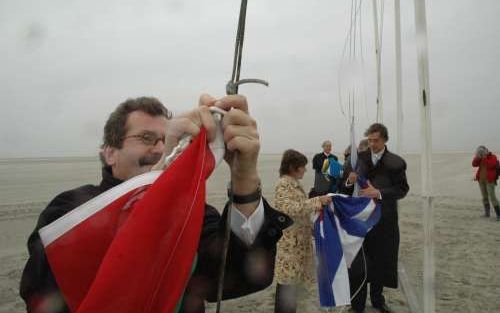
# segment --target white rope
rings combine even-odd
[[[348,120],[350,120],[355,109],[353,104],[355,100],[353,94],[353,92],[355,97],[355,87],[351,84],[347,87],[348,91],[347,104],[345,104],[342,94],[343,86],[343,69],[346,62],[346,54],[348,54],[347,58],[350,65],[358,59],[358,54],[360,54],[363,61],[362,43],[358,49],[357,40],[362,41],[361,24],[361,14],[362,0],[351,0],[350,24],[347,35],[346,35],[342,52],[340,59],[340,68],[339,68],[337,84],[338,90],[339,105],[342,115]]]
[[[337,84],[340,110],[343,116],[348,120],[350,116],[346,115],[346,108],[348,113],[350,112],[349,103],[348,99],[347,109],[343,104],[344,102],[342,96],[342,70],[343,66],[346,62],[346,54],[349,48],[349,61],[352,62],[355,58],[355,54],[352,53],[353,49],[353,38],[355,38],[352,32],[357,32],[357,21],[360,20],[357,15],[360,15],[361,8],[361,4],[362,0],[359,0],[359,5],[355,2],[358,0],[351,0],[351,19],[348,31],[346,36],[344,40],[344,45],[340,59],[340,66],[337,79]],[[353,22],[356,21],[356,23]]]
[[[346,53],[348,50],[348,58],[351,66],[359,57],[361,65],[361,69],[364,70],[363,40],[362,25],[362,17],[361,13],[362,4],[362,0],[351,0],[351,16],[349,29],[344,44],[343,51],[341,57],[341,64],[340,69],[342,68],[346,58]],[[348,117],[345,113],[345,107],[342,100],[341,70],[339,72],[338,78],[339,98],[339,104],[343,115],[352,123],[354,123],[356,116],[357,95],[356,90],[356,85],[353,81],[349,81],[352,85],[348,86],[347,109]],[[351,296],[351,301],[360,293],[367,281],[367,265],[366,258],[363,247],[361,247],[361,251],[363,259],[364,275],[362,282],[355,292]],[[366,107],[366,96],[364,80],[362,78],[362,93],[364,100],[362,102],[365,108],[366,118],[368,121],[368,113]],[[340,309],[340,313],[341,313],[345,310],[346,306],[345,306]],[[382,5],[381,11],[381,15],[383,15],[384,10]]]

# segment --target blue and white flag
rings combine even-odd
[[[381,212],[380,205],[370,198],[364,197],[352,197],[336,194],[332,196],[332,204],[323,208],[317,216],[314,222],[314,234],[316,247],[317,269],[320,303],[321,307],[331,307],[350,304],[350,292],[348,270],[360,248],[367,233],[380,219]]]

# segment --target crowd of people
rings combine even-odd
[[[103,141],[99,153],[102,164],[102,179],[99,185],[87,185],[66,191],[55,197],[41,213],[36,226],[28,241],[29,258],[22,274],[20,293],[29,312],[63,313],[71,311],[50,265],[39,233],[40,229],[64,216],[88,201],[133,178],[153,170],[161,170],[164,158],[174,149],[185,134],[196,136],[202,128],[206,129],[208,141],[213,141],[217,130],[209,108],[214,107],[227,111],[221,123],[226,149],[226,160],[230,167],[232,190],[230,227],[231,231],[223,288],[223,299],[235,298],[263,289],[276,281],[275,313],[296,312],[298,290],[303,283],[314,281],[311,235],[311,216],[333,201],[329,193],[352,194],[358,178],[364,176],[368,182],[359,191],[359,195],[372,198],[381,203],[382,213],[380,221],[368,234],[361,250],[349,270],[352,293],[352,311],[364,312],[368,282],[372,305],[381,312],[392,312],[386,303],[383,294],[383,287],[397,288],[397,264],[399,240],[397,201],[405,196],[409,189],[406,179],[406,164],[404,160],[387,149],[388,131],[384,125],[376,123],[368,128],[356,151],[358,160],[353,168],[351,161],[351,147],[345,150],[343,164],[332,151],[333,143],[327,139],[321,146],[323,151],[315,155],[312,161],[314,173],[314,186],[307,194],[301,183],[308,161],[305,155],[293,149],[286,150],[282,157],[272,206],[262,197],[257,162],[260,145],[256,122],[248,113],[248,103],[243,96],[228,96],[218,99],[202,94],[197,108],[175,117],[157,98],[143,97],[125,100],[110,115],[104,126]],[[205,312],[205,301],[215,301],[223,246],[225,221],[215,208],[205,203],[205,213],[193,271],[187,281],[184,294],[179,301],[176,312]],[[489,170],[482,170],[490,161],[479,159],[491,155],[478,148],[478,179],[485,198],[489,196],[498,215],[498,204],[489,182]],[[258,274],[248,270],[249,264],[254,261],[260,259]],[[229,212],[226,204],[222,216]]]
[[[349,269],[349,276],[351,292],[351,312],[364,312],[368,293],[368,283],[371,305],[380,312],[393,312],[386,302],[383,292],[384,287],[397,288],[398,284],[397,268],[399,244],[398,201],[410,191],[406,176],[406,162],[399,156],[388,150],[386,144],[389,138],[388,131],[384,124],[374,123],[365,132],[366,138],[362,139],[356,149],[357,161],[353,166],[351,159],[352,150],[350,144],[343,152],[343,165],[332,151],[333,143],[328,139],[321,144],[322,151],[313,156],[312,167],[314,174],[314,182],[307,199],[301,183],[308,159],[300,152],[293,150],[286,150],[283,155],[280,170],[280,178],[276,185],[274,206],[279,210],[291,216],[299,224],[284,231],[284,236],[278,243],[277,265],[275,270],[277,283],[275,313],[296,312],[298,295],[296,287],[311,280],[310,272],[311,257],[311,213],[317,212],[329,201],[321,197],[334,192],[352,195],[358,176],[367,179],[367,185],[359,190],[359,195],[373,198],[381,204],[381,218],[374,228],[369,231],[363,243],[363,247],[355,258]],[[477,148],[471,165],[476,168],[475,179],[478,183],[484,208],[484,217],[489,218],[493,207],[497,221],[500,221],[500,207],[495,191],[500,172],[500,163],[496,155],[482,145]]]
[[[198,106],[190,111],[175,117],[157,98],[143,97],[125,100],[110,115],[104,126],[103,139],[99,153],[102,163],[102,181],[97,185],[87,185],[66,191],[55,197],[42,212],[28,242],[29,258],[23,271],[20,292],[29,312],[61,313],[70,311],[47,258],[39,233],[40,229],[74,210],[81,205],[118,185],[147,172],[163,168],[162,162],[186,134],[196,136],[204,127],[209,141],[214,141],[217,128],[209,108],[214,107],[226,111],[221,123],[230,173],[232,201],[224,208],[222,216],[230,212],[230,237],[223,292],[223,299],[239,297],[261,290],[276,281],[275,313],[297,312],[298,291],[303,283],[314,282],[311,216],[332,202],[331,192],[373,198],[381,207],[381,219],[368,233],[360,250],[349,269],[352,312],[364,312],[369,289],[371,305],[380,312],[394,312],[387,304],[383,293],[384,287],[398,288],[397,269],[399,244],[398,201],[406,196],[409,190],[406,174],[406,161],[401,157],[388,150],[389,132],[383,124],[375,123],[369,126],[355,150],[350,146],[344,150],[342,161],[333,152],[333,141],[325,140],[321,145],[322,150],[312,158],[313,186],[307,193],[301,182],[309,162],[304,153],[291,149],[286,150],[282,157],[272,205],[262,196],[257,166],[260,144],[256,121],[249,115],[246,98],[238,95],[217,99],[205,94],[200,97]],[[205,301],[215,301],[217,296],[218,275],[223,247],[225,220],[213,206],[205,204],[203,224],[195,264],[176,312],[205,312]],[[478,146],[471,165],[478,168],[475,176],[481,193],[485,217],[490,217],[492,207],[500,222],[500,206],[494,190],[500,170],[498,158],[484,146]],[[256,259],[260,259],[258,276],[247,268]]]
[[[297,304],[297,286],[310,281],[311,247],[311,213],[321,210],[322,205],[329,203],[331,197],[323,198],[327,194],[336,192],[352,195],[359,176],[364,178],[367,183],[360,188],[359,195],[372,198],[381,204],[381,219],[366,236],[363,247],[355,258],[349,270],[349,276],[351,291],[351,311],[364,313],[368,289],[366,285],[370,284],[370,298],[372,306],[380,312],[394,312],[387,304],[383,294],[383,287],[398,288],[397,269],[399,242],[398,211],[398,200],[403,198],[409,190],[406,174],[406,162],[399,156],[389,151],[386,144],[389,139],[388,130],[383,124],[374,123],[365,131],[365,138],[361,140],[357,148],[357,161],[353,168],[351,161],[351,146],[344,151],[344,164],[340,164],[338,157],[332,153],[332,142],[328,140],[321,143],[322,151],[313,157],[312,168],[314,172],[314,186],[309,192],[309,200],[300,182],[306,169],[307,159],[302,153],[292,150],[284,151],[280,168],[280,177],[276,185],[274,207],[295,219],[297,224],[285,230],[283,237],[278,243],[278,250],[275,270],[277,283],[275,309],[275,313],[287,313],[296,312]]]

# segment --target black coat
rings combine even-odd
[[[32,307],[48,296],[53,296],[62,300],[61,306],[55,306],[51,313],[62,313],[69,312],[48,264],[38,231],[42,227],[49,224],[82,204],[122,182],[112,176],[109,169],[103,169],[103,178],[99,186],[87,185],[62,193],[52,200],[41,214],[34,230],[28,240],[29,258],[23,272],[20,287],[20,294],[26,303],[28,312],[34,312]],[[282,230],[292,224],[291,219],[284,214],[271,208],[263,198],[265,219],[264,223],[254,243],[249,247],[231,232],[230,242],[226,267],[224,295],[224,299],[239,297],[265,288],[271,284],[273,279],[276,244],[282,234]],[[198,251],[198,261],[196,269],[189,281],[184,300],[184,306],[185,312],[204,312],[204,300],[216,301],[217,283],[225,225],[225,210],[222,218],[216,209],[206,204],[203,226]]]
[[[397,288],[397,268],[399,244],[398,207],[397,200],[402,199],[406,195],[409,190],[406,175],[406,162],[399,156],[390,152],[387,148],[375,167],[372,162],[370,150],[362,152],[358,155],[358,173],[365,176],[375,188],[379,189],[382,196],[381,205],[382,212],[380,221],[370,231],[367,235],[363,245],[368,267],[368,281],[380,284],[387,287]],[[344,176],[345,179],[351,171],[350,164],[346,165],[347,172]],[[353,263],[353,271],[356,267]]]
[[[338,157],[337,156],[333,154],[328,154],[330,155],[326,156],[324,152],[322,152],[317,154],[313,156],[312,166],[314,171],[317,172],[321,173],[324,161],[327,157],[333,157],[336,161],[338,161]]]
[[[314,186],[310,193],[309,197],[313,197],[326,194],[331,192],[331,186],[337,183],[336,179],[332,177],[328,179],[323,175],[322,170],[324,160],[328,158],[332,158],[336,161],[338,161],[338,157],[333,154],[326,155],[322,152],[317,154],[313,158],[312,165],[314,172],[315,170]]]

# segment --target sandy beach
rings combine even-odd
[[[471,154],[434,154],[433,171],[435,239],[436,285],[436,312],[500,312],[500,222],[496,222],[494,217],[487,219],[483,218],[479,190],[476,183],[472,181]],[[0,159],[0,313],[11,313],[24,312],[24,305],[18,294],[19,279],[27,257],[25,243],[36,222],[38,214],[57,193],[87,183],[97,183],[100,175],[98,158],[62,158],[58,159]],[[411,287],[420,303],[422,299],[423,247],[422,213],[420,199],[420,176],[419,157],[415,155],[406,155],[410,193],[400,204],[400,226],[401,234],[400,259],[406,270]],[[274,285],[265,290],[243,298],[223,302],[223,312],[274,312]],[[273,198],[274,183],[277,179],[280,155],[262,155],[259,168],[264,194],[269,199]],[[226,200],[225,194],[228,172],[226,166],[220,166],[210,179],[208,186],[208,202],[220,208]],[[313,285],[304,286],[298,312],[320,312],[317,293]],[[410,312],[405,295],[400,288],[386,291],[387,302],[398,312]],[[307,191],[312,184],[313,174],[310,168],[302,182]],[[366,313],[375,312],[368,303]],[[215,307],[209,304],[209,312],[215,312]],[[342,310],[331,310],[338,313]]]

